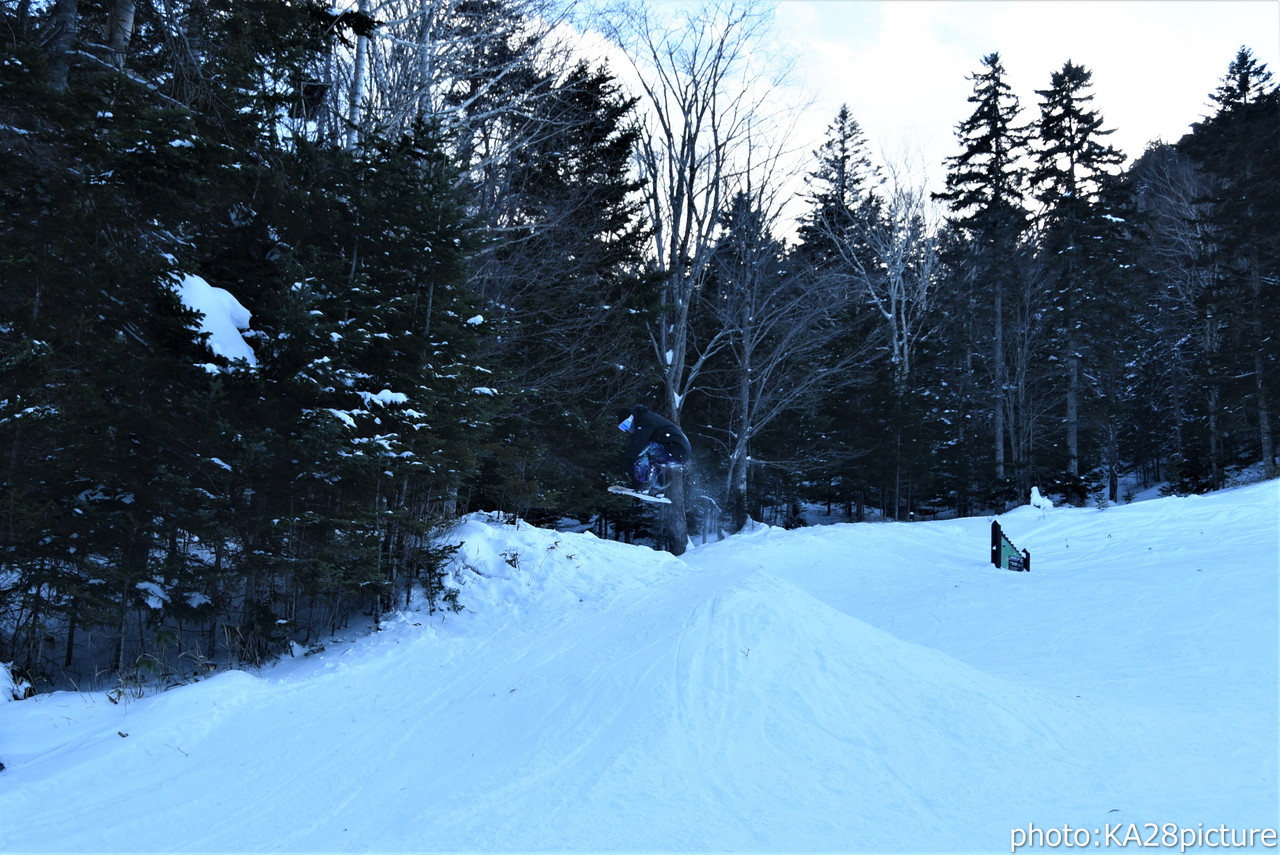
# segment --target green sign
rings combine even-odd
[[[1030,572],[1030,556],[1028,551],[1019,551],[1014,545],[1004,534],[998,522],[993,521],[991,535],[991,560],[994,565],[1002,569],[1021,572]]]

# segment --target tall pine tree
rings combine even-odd
[[[957,355],[958,400],[953,404],[956,428],[967,433],[977,416],[980,424],[988,425],[987,442],[992,452],[986,479],[980,469],[970,472],[970,489],[978,479],[1003,483],[1008,477],[1008,454],[1011,449],[1017,462],[1027,453],[1013,439],[1018,433],[1007,428],[1026,415],[1017,405],[1020,400],[1011,381],[1010,363],[1016,350],[1007,347],[1015,314],[1006,307],[1022,290],[1018,285],[1026,275],[1025,252],[1029,216],[1025,202],[1029,138],[1026,128],[1017,125],[1020,106],[1005,78],[1006,72],[997,52],[982,58],[983,71],[971,76],[975,88],[968,101],[975,106],[971,115],[957,126],[956,134],[963,152],[949,158],[945,192],[938,196],[950,206],[952,227],[958,231],[953,253],[948,253],[954,279],[946,299],[955,324],[966,326]],[[974,369],[979,369],[986,389],[971,391]],[[964,436],[957,445],[964,449],[969,439]]]
[[[1117,331],[1113,323],[1121,309],[1116,277],[1132,259],[1124,258],[1117,240],[1123,218],[1115,209],[1123,155],[1104,141],[1112,131],[1104,129],[1102,116],[1092,108],[1092,73],[1068,60],[1060,71],[1051,74],[1051,87],[1037,92],[1041,99],[1032,183],[1039,204],[1039,249],[1054,320],[1051,331],[1061,386],[1063,441],[1056,465],[1063,474],[1063,486],[1076,502],[1085,499],[1082,437],[1083,413],[1089,393],[1088,363],[1114,345]]]
[[[1280,97],[1270,71],[1242,46],[1217,89],[1210,96],[1219,109],[1194,127],[1178,148],[1192,157],[1209,182],[1205,220],[1211,236],[1212,251],[1208,260],[1213,274],[1202,296],[1202,313],[1221,333],[1220,345],[1211,352],[1207,367],[1212,373],[1208,381],[1226,394],[1209,414],[1214,423],[1220,418],[1240,422],[1241,431],[1212,425],[1215,447],[1219,436],[1246,433],[1258,439],[1236,453],[1261,460],[1268,473],[1276,472],[1276,430],[1272,409],[1280,384],[1280,347],[1273,332],[1280,326],[1280,235],[1274,225],[1280,218]],[[1248,412],[1238,410],[1236,402],[1247,402]],[[1214,485],[1221,484],[1219,469],[1215,467]]]

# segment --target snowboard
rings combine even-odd
[[[631,496],[652,503],[657,503],[670,504],[671,500],[667,498],[636,491],[620,486],[608,486],[608,491],[612,493]]]

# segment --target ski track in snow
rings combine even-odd
[[[1277,587],[1280,481],[1209,496],[1156,500],[1102,510],[1021,508],[999,518],[1014,543],[1032,552],[1032,573],[1000,572],[987,563],[989,519],[824,526],[790,532],[765,528],[691,550],[680,559],[639,547],[472,516],[454,531],[463,615],[402,613],[376,632],[252,675],[236,671],[150,697],[110,705],[102,693],[55,693],[0,707],[0,851],[102,852],[357,851],[1007,851],[1011,828],[1157,823],[1258,828],[1277,824]]]

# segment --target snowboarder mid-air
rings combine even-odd
[[[625,488],[632,493],[660,497],[668,485],[668,469],[683,464],[690,454],[690,443],[686,436],[674,423],[652,412],[645,405],[636,405],[618,413],[619,429],[627,433],[629,437],[623,460],[623,469],[628,480]]]

